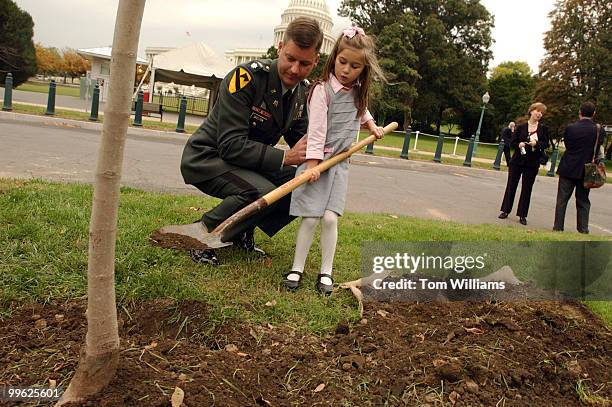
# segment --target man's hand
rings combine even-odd
[[[294,146],[287,151],[285,153],[283,165],[298,165],[303,163],[306,159],[306,136],[303,136]]]

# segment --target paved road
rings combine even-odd
[[[347,206],[349,211],[369,213],[378,212],[471,223],[492,223],[522,227],[514,216],[505,221],[498,220],[497,216],[506,181],[506,173],[430,163],[362,155],[353,156]],[[93,182],[97,148],[100,132],[59,126],[49,119],[37,124],[10,120],[0,115],[0,177],[41,178],[57,181],[80,182]],[[179,172],[179,163],[185,136],[176,135],[152,136],[129,135],[125,151],[123,184],[141,189],[186,194],[200,194],[194,188],[184,185]],[[552,226],[557,180],[549,177],[537,177],[529,218],[529,228],[550,230]],[[592,192],[591,232],[600,235],[612,235],[612,188],[606,187]],[[568,208],[566,230],[575,230],[575,208],[573,198]]]

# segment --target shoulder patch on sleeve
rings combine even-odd
[[[245,87],[251,82],[252,78],[252,74],[248,70],[243,67],[239,67],[235,69],[235,70],[228,84],[228,89],[231,94],[239,91]]]

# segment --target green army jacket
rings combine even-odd
[[[283,151],[274,147],[282,135],[289,146],[293,146],[307,131],[306,81],[300,82],[293,92],[290,109],[287,120],[283,120],[282,86],[278,73],[276,60],[257,60],[237,67],[228,74],[220,84],[218,100],[202,124],[188,140],[184,148],[181,163],[181,172],[186,183],[191,184],[207,181],[233,169],[244,168],[259,172],[269,172],[279,170],[282,165],[284,155]]]

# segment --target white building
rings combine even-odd
[[[324,36],[321,52],[326,54],[330,54],[336,39],[332,36],[333,22],[326,0],[290,0],[287,8],[281,15],[281,23],[274,28],[274,36],[273,45],[278,49],[278,43],[282,40],[287,27],[291,21],[298,17],[312,17],[318,21],[323,32]],[[238,65],[258,58],[267,53],[267,49],[251,48],[237,48],[225,51],[225,58],[233,64]]]
[[[77,53],[82,56],[91,61],[91,70],[87,72],[86,77],[96,82],[100,87],[100,101],[105,101],[108,97],[108,86],[110,78],[110,66],[112,47],[103,47],[82,49],[78,49]],[[143,73],[148,63],[147,61],[137,56],[136,63],[140,73]]]
[[[234,49],[225,51],[225,58],[231,63],[236,66],[255,59],[261,59],[263,55],[267,54],[267,49],[261,48],[238,48]]]
[[[275,27],[274,32],[274,44],[277,48],[279,42],[282,40],[286,29],[289,23],[298,17],[312,17],[318,21],[324,34],[324,38],[321,50],[322,53],[329,54],[333,48],[336,39],[331,34],[333,26],[333,21],[329,11],[329,8],[325,0],[290,0],[288,8],[281,14],[281,24]]]

